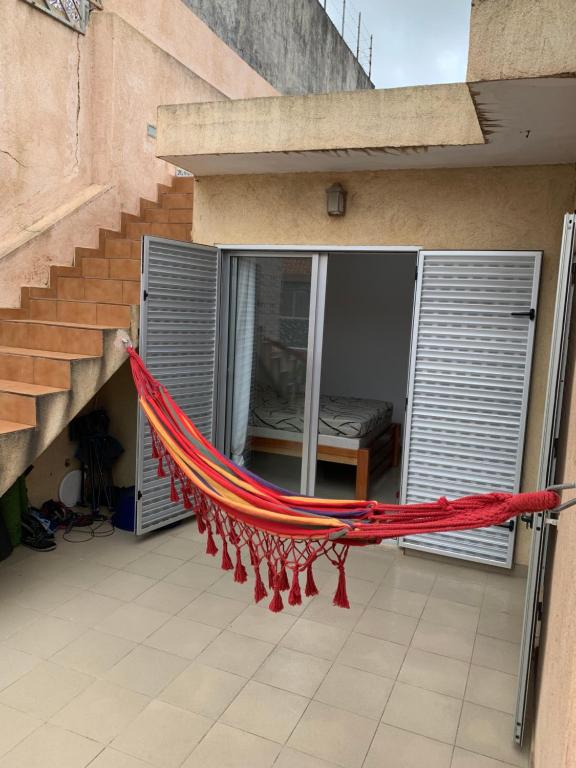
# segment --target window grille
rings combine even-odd
[[[83,34],[85,33],[89,17],[89,14],[92,9],[102,9],[102,0],[25,0],[23,1],[46,13],[75,30]]]

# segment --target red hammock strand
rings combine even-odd
[[[160,478],[170,475],[170,498],[175,503],[181,498],[184,508],[195,512],[199,534],[206,534],[206,553],[213,556],[218,552],[213,531],[222,539],[221,568],[233,571],[234,582],[245,583],[248,575],[242,561],[242,548],[247,546],[254,577],[254,600],[259,603],[268,594],[261,577],[261,565],[267,564],[269,589],[273,592],[269,607],[273,613],[283,610],[282,592],[287,591],[289,605],[300,605],[303,600],[298,575],[306,571],[305,596],[310,598],[318,594],[313,572],[313,563],[320,557],[326,557],[338,571],[338,580],[333,602],[336,606],[349,608],[346,586],[345,563],[350,547],[379,543],[382,539],[419,533],[471,529],[502,523],[517,515],[556,508],[560,497],[550,491],[516,495],[497,493],[466,497],[450,501],[444,498],[432,503],[389,505],[363,501],[326,501],[315,499],[299,498],[295,507],[293,498],[270,488],[216,452],[177,406],[163,387],[153,379],[134,350],[130,348],[128,352],[137,389],[141,398],[150,408],[178,450],[170,452],[156,431],[152,429],[152,455],[158,462],[157,473]],[[226,501],[226,494],[217,494],[210,489],[211,480],[245,505]],[[195,466],[201,470],[199,477],[210,478],[197,484],[193,480]],[[266,515],[257,517],[244,510],[256,507]],[[235,547],[236,562],[234,567],[227,546]],[[200,452],[187,435],[191,433],[204,450]],[[216,466],[224,466],[227,473],[218,473]],[[190,464],[182,463],[182,456],[189,458]],[[180,496],[175,484],[180,484]],[[343,524],[334,526],[334,520]]]

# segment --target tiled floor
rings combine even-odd
[[[296,609],[274,614],[252,603],[250,584],[239,585],[217,568],[219,560],[205,556],[193,522],[177,528],[138,539],[122,532],[85,543],[60,542],[56,552],[40,554],[21,549],[0,566],[0,768],[268,768],[504,768],[527,765],[527,757],[512,745],[512,725],[524,582],[520,578],[402,555],[387,546],[352,552],[348,563],[350,611],[330,605],[337,578],[323,562],[315,574],[323,594]]]

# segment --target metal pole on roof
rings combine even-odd
[[[371,77],[372,63],[373,40],[373,35],[370,36],[369,58],[369,68],[368,75],[370,79]]]
[[[361,12],[359,12],[358,15],[357,41],[356,55],[357,61],[359,57],[360,45],[361,21]]]
[[[343,38],[344,36],[345,24],[346,4],[346,0],[343,0],[342,17],[342,21],[341,34]]]
[[[324,0],[323,6],[324,8],[324,10],[326,10],[327,4],[327,0]]]

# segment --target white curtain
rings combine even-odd
[[[254,342],[256,283],[256,263],[251,257],[238,259],[237,284],[236,318],[233,389],[231,450],[233,462],[244,466],[248,431],[252,381]]]

